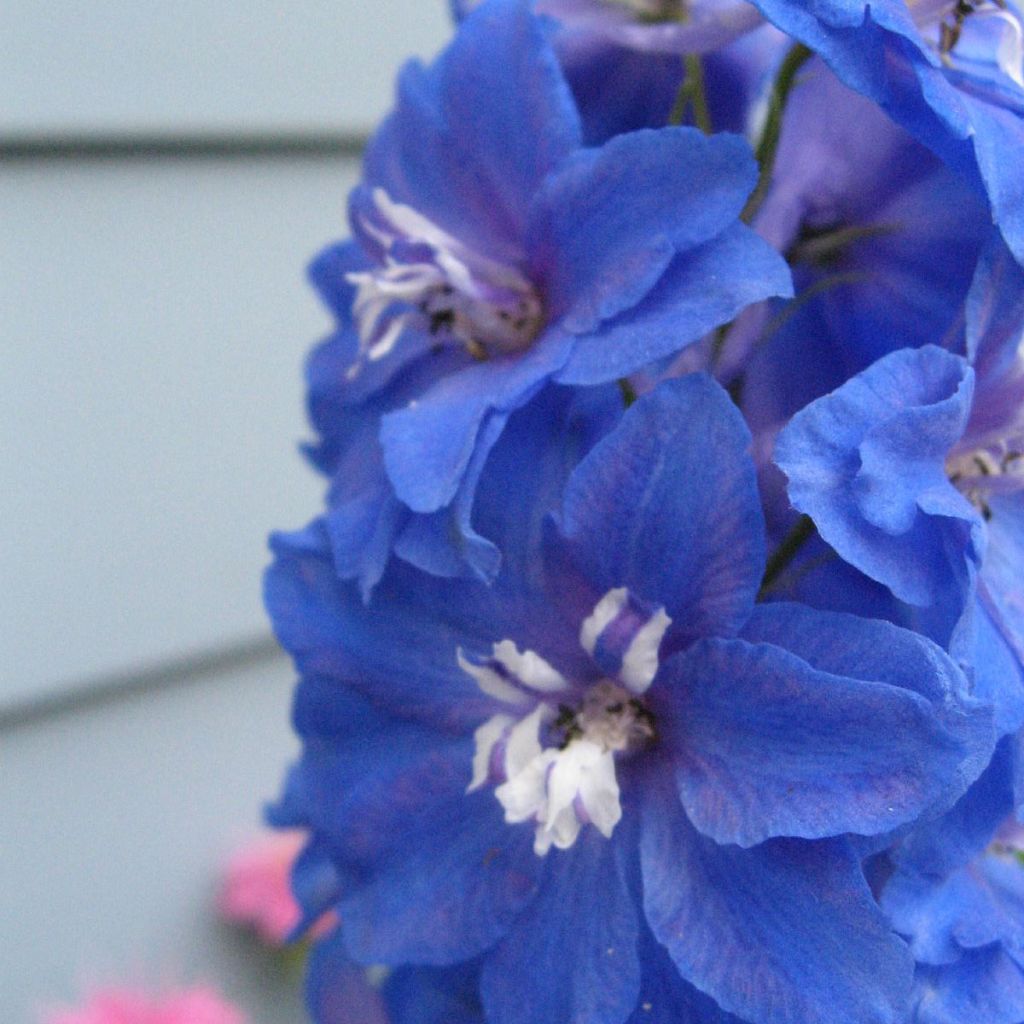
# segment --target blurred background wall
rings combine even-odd
[[[268,529],[301,525],[319,507],[321,484],[295,452],[307,432],[302,409],[301,359],[330,323],[303,280],[304,265],[320,246],[345,234],[344,209],[364,137],[390,104],[394,75],[404,56],[434,53],[449,32],[445,0],[412,0],[101,2],[5,0],[0,15],[0,481],[0,1021],[35,1024],[37,1006],[76,1001],[91,986],[115,983],[159,985],[211,980],[245,1007],[253,1024],[288,1024],[302,1019],[295,981],[212,915],[210,899],[225,854],[258,830],[261,803],[275,793],[285,763],[296,748],[286,723],[292,674],[270,638],[258,596]]]

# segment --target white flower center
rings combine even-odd
[[[487,257],[452,236],[411,207],[393,201],[382,188],[372,191],[373,211],[359,217],[359,227],[380,247],[382,266],[348,274],[346,279],[357,288],[353,309],[360,335],[360,356],[349,373],[355,376],[363,359],[375,361],[390,353],[406,328],[414,325],[436,337],[439,344],[450,343],[461,345],[476,359],[517,352],[527,348],[543,326],[542,302],[530,281],[515,267]]]
[[[474,678],[482,691],[505,705],[508,710],[494,715],[476,730],[471,792],[490,782],[510,824],[534,821],[536,854],[573,846],[583,825],[592,824],[606,837],[610,837],[622,814],[615,763],[656,741],[655,720],[640,698],[652,682],[658,668],[658,648],[671,621],[662,608],[649,605],[620,587],[607,593],[581,627],[580,642],[603,675],[589,683],[571,683],[535,651],[522,652],[507,638],[493,645],[491,657],[473,661],[457,652],[459,666]]]

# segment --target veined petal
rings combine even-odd
[[[574,472],[566,489],[561,526],[579,570],[600,594],[622,586],[653,605],[661,605],[673,622],[665,637],[680,643],[708,634],[726,635],[738,629],[749,613],[764,569],[764,528],[753,463],[748,453],[749,434],[738,411],[718,384],[706,376],[697,374],[663,383],[628,409],[619,427],[597,444]]]
[[[944,713],[916,692],[876,681],[827,673],[774,644],[708,639],[667,660],[659,676],[657,694],[670,691],[670,701],[656,705],[660,733],[671,748],[681,801],[695,827],[718,842],[752,846],[774,836],[817,838],[853,833],[868,835],[886,833],[953,799],[966,787],[964,762],[980,762],[967,713],[959,730],[944,719]],[[981,738],[991,751],[991,718],[979,708]],[[938,649],[920,652],[917,669],[929,673],[928,656],[939,657]],[[823,616],[818,628],[833,625]],[[885,631],[879,630],[878,641],[884,643]]]
[[[545,860],[550,872],[529,912],[520,916],[504,941],[486,955],[481,980],[481,993],[487,1020],[493,1024],[533,1024],[537,1021],[622,1024],[635,1005],[639,986],[640,966],[637,949],[638,927],[636,904],[620,868],[614,845],[590,830],[571,849]]]
[[[716,844],[693,830],[672,791],[654,788],[645,797],[641,851],[645,913],[655,936],[667,949],[681,975],[740,1019],[770,1024],[902,1024],[912,977],[912,959],[905,945],[894,936],[871,895],[856,857],[844,841],[773,840],[748,850]]]

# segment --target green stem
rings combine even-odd
[[[741,219],[748,224],[752,222],[767,195],[772,179],[775,159],[781,134],[783,113],[790,93],[796,82],[798,72],[805,62],[813,55],[810,49],[798,43],[790,49],[778,70],[769,99],[766,120],[755,153],[759,166],[758,182],[741,215]]]
[[[635,390],[628,378],[619,378],[618,383],[622,396],[624,408],[628,409],[637,399],[637,395]]]
[[[760,587],[759,596],[763,596],[790,563],[803,545],[815,533],[815,525],[809,516],[802,515],[795,524],[767,561],[765,572]]]
[[[687,109],[692,108],[694,125],[704,133],[709,135],[713,132],[706,94],[703,64],[699,54],[686,54],[683,59],[684,67],[684,77],[676,96],[668,118],[668,124],[677,126],[683,123]]]

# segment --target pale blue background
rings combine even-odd
[[[291,669],[269,644],[258,592],[267,529],[299,525],[317,509],[322,486],[294,452],[306,430],[301,404],[301,360],[328,322],[302,279],[306,260],[321,244],[344,233],[344,195],[358,171],[354,159],[327,155],[249,158],[11,159],[12,140],[152,136],[175,140],[239,133],[360,136],[389,105],[394,71],[405,54],[436,51],[448,32],[445,0],[259,3],[7,2],[0,6],[0,154],[0,286],[0,822],[0,1021],[35,1024],[35,1006],[75,1000],[90,984],[214,982],[247,1007],[253,1024],[287,1024],[302,1019],[293,987],[208,912],[217,866],[231,848],[252,832],[294,746],[287,722]]]

